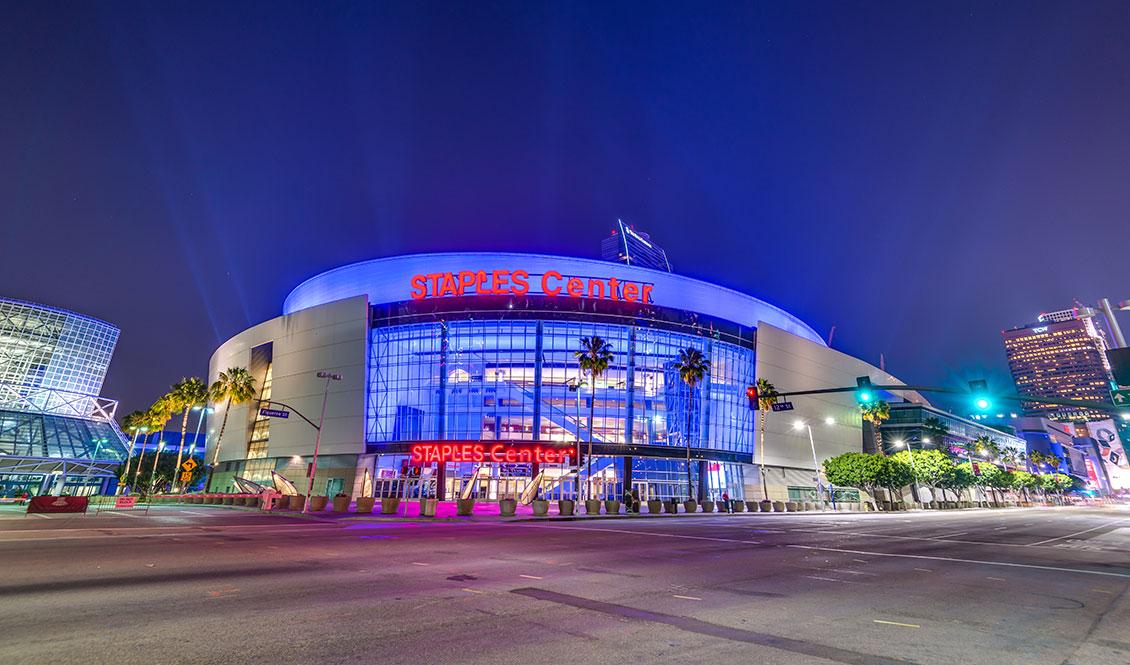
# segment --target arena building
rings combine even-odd
[[[304,489],[315,440],[315,424],[322,422],[315,494],[400,492],[406,479],[443,499],[460,495],[493,499],[518,493],[534,478],[542,495],[618,496],[632,487],[644,498],[696,497],[786,497],[815,488],[818,460],[847,451],[860,451],[863,439],[858,409],[849,393],[792,399],[793,411],[768,414],[764,460],[757,454],[758,421],[745,390],[763,376],[783,391],[853,384],[856,376],[869,375],[878,385],[899,383],[879,369],[827,347],[820,335],[795,316],[758,298],[694,278],[608,261],[522,253],[436,253],[385,258],[347,265],[306,280],[288,295],[281,316],[243,331],[220,346],[210,359],[209,380],[231,366],[250,370],[263,400],[232,406],[221,440],[209,442],[209,459],[219,445],[213,489],[234,488],[236,477],[270,483],[274,471]],[[581,371],[575,354],[583,338],[596,336],[610,343],[609,368],[594,379]],[[675,362],[683,349],[698,349],[710,362],[710,372],[693,389],[680,378]],[[212,425],[225,417],[223,403],[217,403]],[[265,407],[303,417],[261,412]]]

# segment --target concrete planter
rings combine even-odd
[[[673,500],[666,500],[663,505],[664,511],[669,514],[678,514],[678,503]]]
[[[233,505],[236,497],[228,495],[223,497],[222,501],[223,505]]]
[[[516,499],[500,499],[499,504],[500,516],[514,516],[516,511],[517,503]]]
[[[302,511],[304,508],[306,503],[306,499],[305,495],[291,495],[288,500],[288,509],[293,510]]]
[[[816,509],[814,502],[803,502],[802,510],[807,511],[813,511]]]
[[[892,506],[891,502],[887,501],[877,501],[877,505],[880,511],[892,511]]]
[[[420,516],[425,517],[434,517],[436,513],[437,499],[429,498],[420,498]]]
[[[774,501],[770,503],[773,512],[786,512],[786,503],[781,501]],[[762,502],[764,508],[764,502]]]
[[[728,501],[720,500],[715,502],[716,511],[720,513],[725,513],[729,511]]]
[[[692,499],[688,499],[683,502],[684,511],[688,513],[692,513],[697,512],[698,508],[698,502]]]
[[[260,498],[259,496],[249,496],[243,498],[243,505],[246,507],[252,507],[256,508],[259,506]]]
[[[381,509],[381,514],[395,514],[399,508],[400,499],[396,497],[380,499]]]
[[[605,513],[611,515],[619,514],[620,512],[621,502],[617,500],[613,499],[606,499],[604,502]]]
[[[800,502],[790,501],[786,503],[786,512],[799,512],[801,509],[803,504]]]
[[[660,513],[663,509],[663,503],[659,500],[648,500],[647,503],[647,510],[649,514],[655,514]]]
[[[585,506],[586,514],[591,515],[596,515],[600,514],[601,500],[589,499],[585,501]]]
[[[348,496],[342,497],[335,496],[332,501],[332,511],[336,513],[343,513],[347,512],[351,503],[351,497]]]
[[[549,501],[542,499],[532,501],[533,516],[538,517],[542,517],[547,516],[549,507]]]
[[[701,503],[702,511],[705,513],[710,513],[714,512],[715,506],[715,502],[708,500],[706,500]]]
[[[754,501],[745,501],[744,503],[745,507],[748,512],[761,512],[761,507],[760,502]]]
[[[733,511],[736,513],[744,512],[746,509],[746,502],[739,500],[732,500]]]
[[[199,504],[203,503],[203,497],[198,495],[194,495],[188,498],[188,503],[195,504]]]
[[[457,516],[472,516],[475,502],[474,499],[457,499]]]
[[[359,514],[371,514],[374,508],[375,502],[375,497],[358,497],[356,504],[356,512]]]
[[[576,504],[575,500],[569,499],[558,499],[559,515],[564,516],[570,516],[574,515]]]
[[[328,497],[324,496],[310,496],[310,504],[309,508],[311,512],[319,512],[324,511],[328,501]]]

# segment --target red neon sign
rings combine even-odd
[[[515,463],[526,463],[567,464],[575,456],[572,447],[564,447],[543,443],[526,442],[504,443],[476,442],[428,442],[412,444],[410,448],[411,460],[412,465],[426,464],[434,462]]]
[[[474,295],[521,296],[531,292],[531,274],[524,270],[502,270],[484,271],[480,270],[422,274],[412,275],[410,294],[414,300],[440,297]],[[600,278],[570,276],[551,270],[539,275],[533,275],[535,287],[540,285],[540,294],[552,297],[564,297],[633,302],[652,302],[653,285],[640,282],[623,281],[614,277]]]

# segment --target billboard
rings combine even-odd
[[[1127,460],[1126,452],[1113,420],[1094,421],[1086,423],[1088,434],[1098,442],[1099,452],[1111,482],[1113,489],[1121,489],[1130,488],[1130,460]]]

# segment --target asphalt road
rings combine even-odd
[[[993,663],[1056,664],[1130,663],[1130,511],[1074,508],[875,515],[786,514],[649,518],[562,522],[409,522],[376,519],[313,520],[200,506],[189,509],[156,508],[149,516],[28,517],[0,514],[0,663],[600,663]]]

